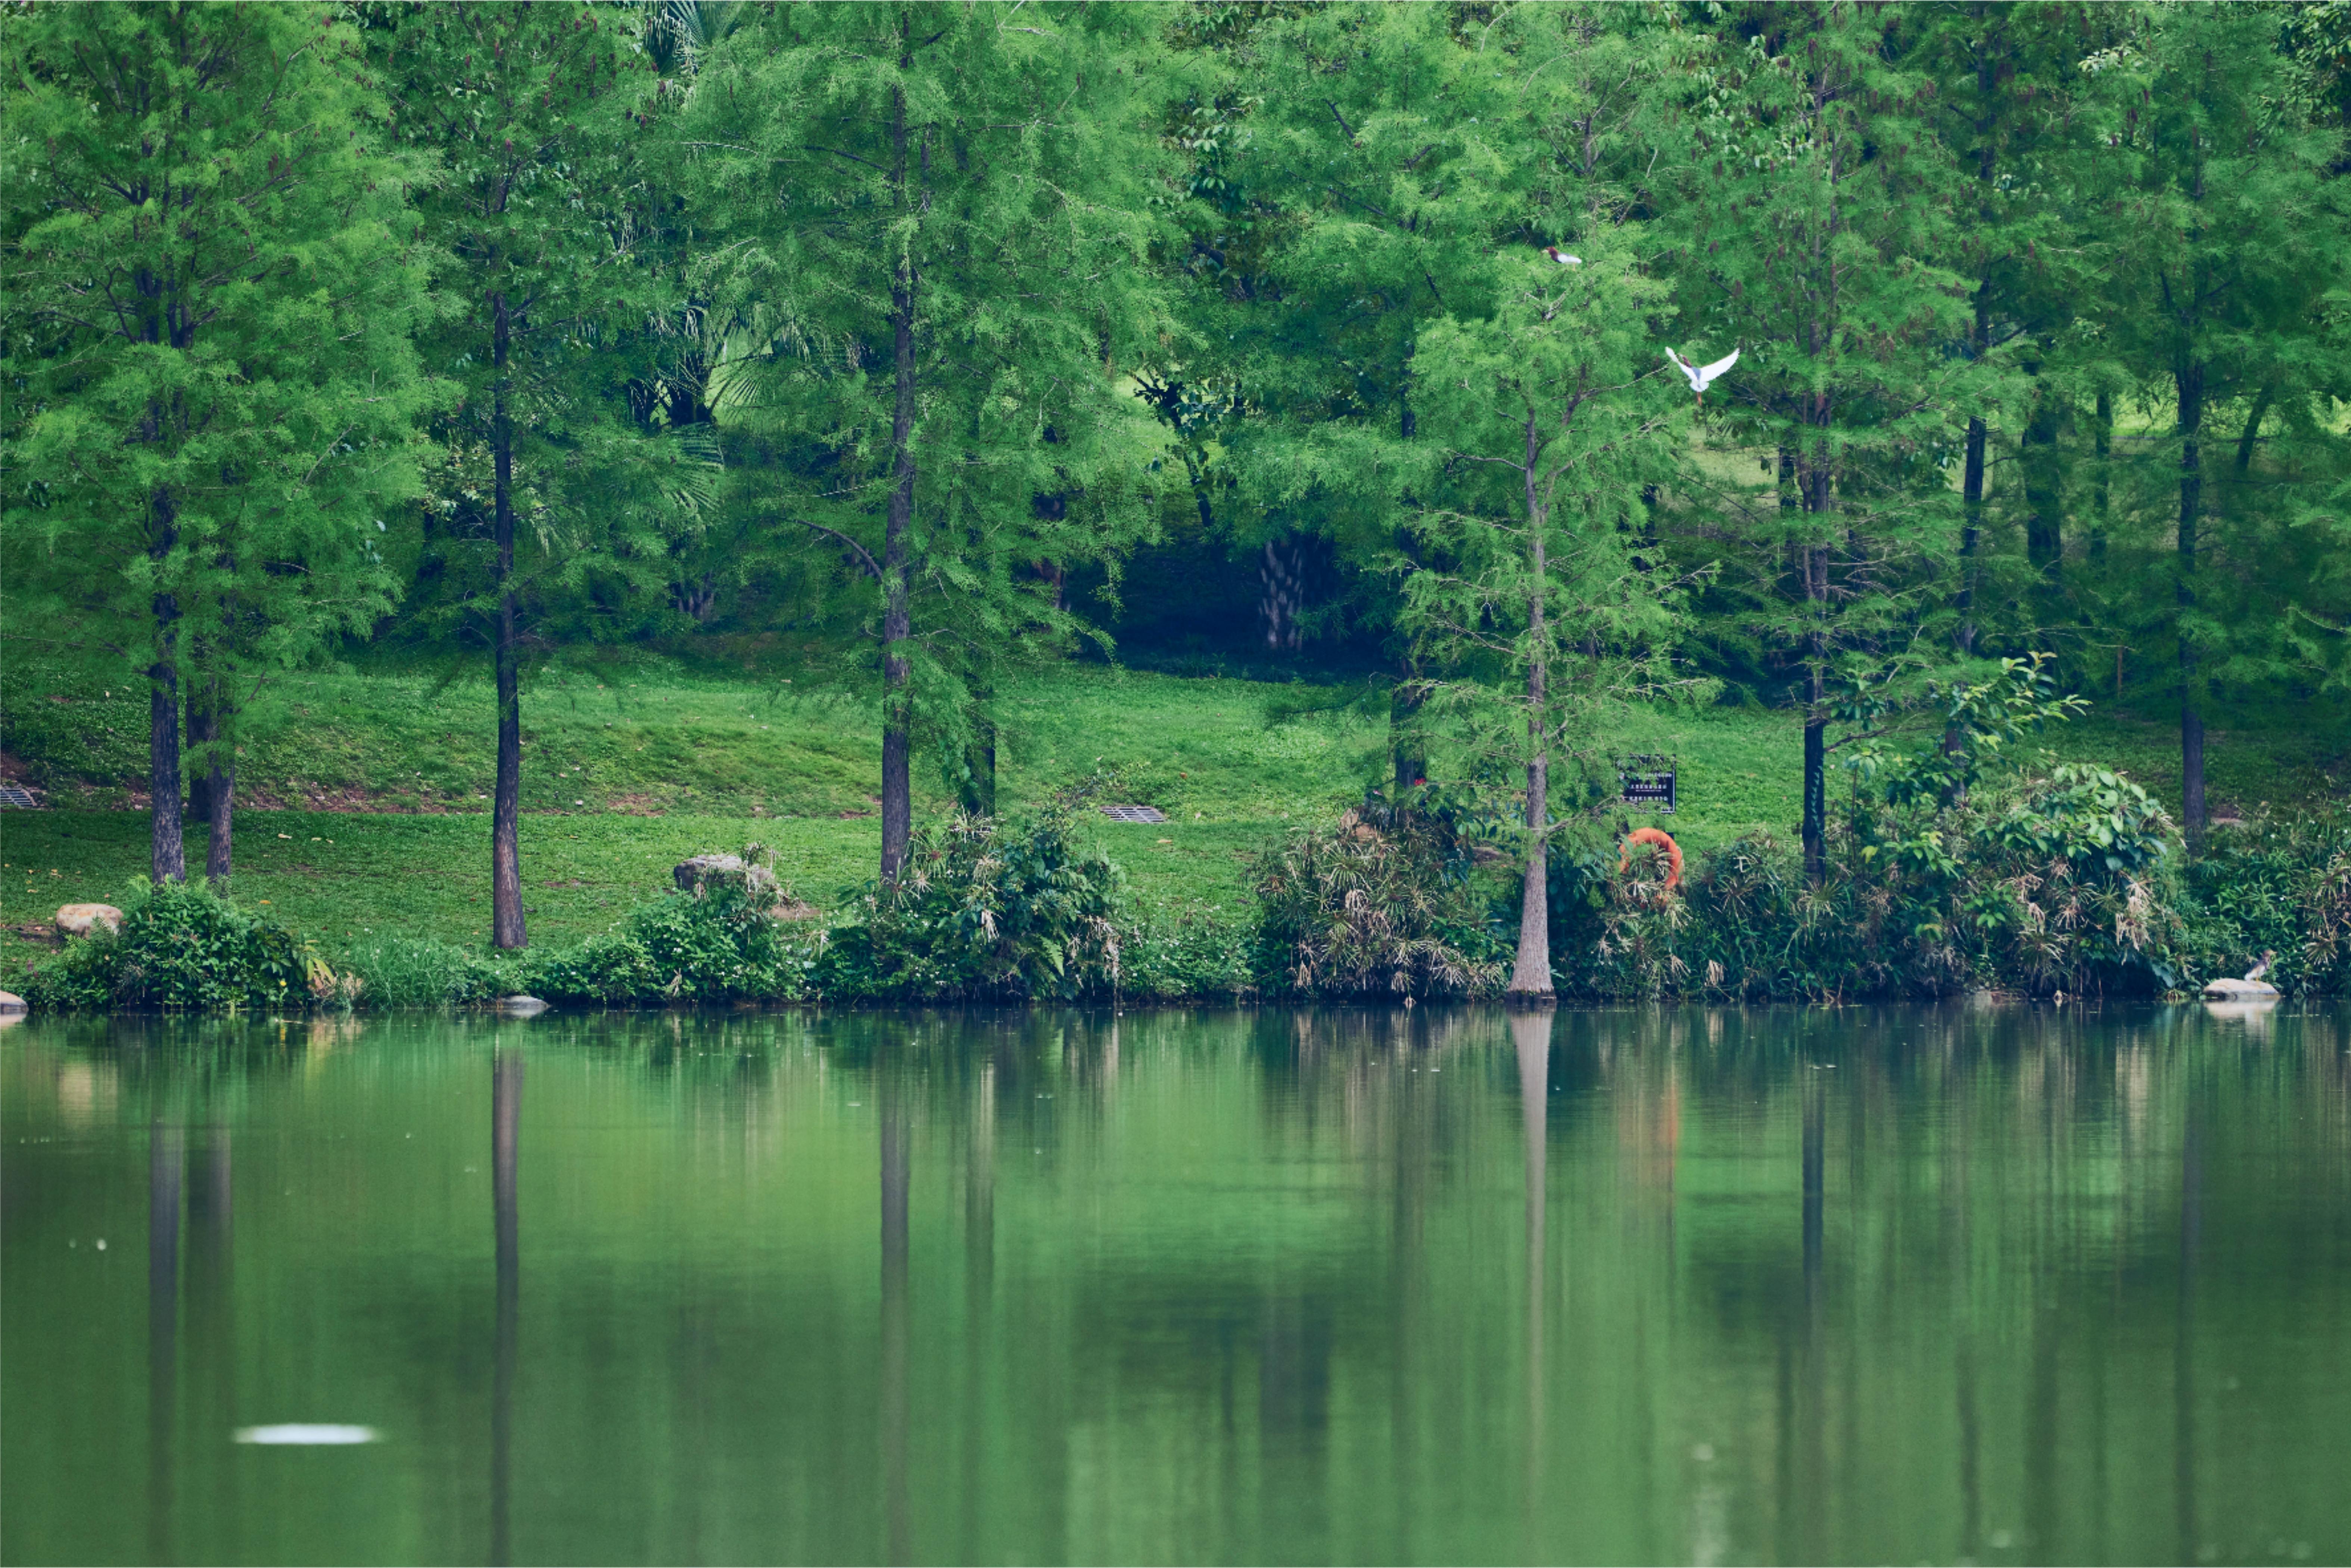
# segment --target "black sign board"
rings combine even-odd
[[[1619,765],[1623,803],[1628,807],[1656,810],[1663,814],[1674,814],[1677,803],[1677,758],[1669,756],[1637,754],[1625,758]]]

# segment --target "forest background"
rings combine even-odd
[[[2337,984],[2351,927],[2351,862],[2338,807],[2351,759],[2351,5],[790,5],[669,4],[27,6],[0,16],[7,97],[1,730],[7,772],[48,810],[7,818],[6,915],[193,872],[318,933],[294,982],[449,998],[520,982],[578,995],[1022,996],[1120,984],[1165,994],[1570,989],[1783,994],[2185,982],[2284,944],[2283,975]],[[797,900],[744,886],[701,985],[657,906],[528,973],[465,953],[526,950],[535,905],[573,937],[665,881],[671,859],[758,835]],[[1614,796],[1625,753],[1681,753],[1688,884],[1626,852]],[[1167,829],[1104,841],[1098,805],[1159,805]],[[1699,397],[1677,369],[1739,355]]]

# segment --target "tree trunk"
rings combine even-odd
[[[2237,445],[2235,469],[2237,477],[2241,482],[2249,476],[2251,460],[2257,442],[2260,426],[2274,397],[2276,388],[2274,382],[2268,382],[2262,387],[2253,403]]]
[[[1829,419],[1826,394],[1814,394],[1813,423],[1823,428],[1802,486],[1805,509],[1812,517],[1815,539],[1803,551],[1804,591],[1810,625],[1807,636],[1807,682],[1801,835],[1806,878],[1816,886],[1825,878],[1825,792],[1826,664],[1830,644],[1826,622],[1829,607],[1827,544],[1817,541],[1823,519],[1831,508],[1832,490],[1825,428]]]
[[[1802,840],[1805,875],[1809,883],[1818,886],[1825,878],[1825,731],[1827,717],[1825,700],[1825,635],[1821,623],[1826,609],[1826,547],[1813,545],[1805,551],[1804,565],[1806,597],[1813,625],[1809,640],[1806,716],[1803,730],[1803,767]]]
[[[1967,430],[1963,477],[1963,519],[1959,600],[1959,623],[1956,640],[1962,655],[1973,656],[1978,632],[1973,604],[1980,546],[1988,425],[1980,413],[1970,417]],[[1989,44],[1986,8],[1980,4],[1973,9],[1978,40],[1976,51],[1976,147],[1980,222],[1988,233],[1997,233],[1992,200],[1996,187],[1997,118],[1991,107],[2000,78],[1997,57]],[[1979,366],[1989,350],[1991,286],[1988,276],[1980,278],[1973,296],[1970,357]]]
[[[214,685],[207,673],[197,674],[186,687],[184,725],[187,778],[184,813],[186,821],[209,822],[211,779],[204,762],[216,736],[210,702]],[[199,639],[196,661],[201,673],[204,662],[203,643]]]
[[[2103,564],[2106,555],[2111,479],[2111,447],[2113,429],[2113,404],[2111,392],[2102,387],[2096,395],[2095,406],[2095,455],[2096,466],[2092,531],[2088,547],[2089,557],[2095,563]]]
[[[191,683],[187,696],[187,725],[191,768],[201,768],[189,786],[190,816],[208,824],[205,877],[218,888],[225,888],[233,868],[234,725],[226,683],[217,672],[206,671]]]
[[[1426,762],[1420,741],[1412,727],[1424,697],[1416,685],[1419,674],[1418,661],[1408,649],[1399,658],[1399,680],[1391,691],[1389,724],[1395,800],[1401,801],[1406,791],[1426,782]],[[1410,401],[1413,345],[1406,344],[1399,387],[1399,436],[1405,441],[1414,439],[1416,430],[1416,416]],[[1400,550],[1414,570],[1419,566],[1416,546],[1409,528],[1398,529]]]
[[[2205,366],[2191,360],[2178,374],[2178,417],[2181,442],[2177,547],[2179,565],[2178,601],[2180,608],[2178,634],[2181,685],[2181,741],[2183,825],[2190,854],[2202,853],[2206,823],[2203,724],[2197,653],[2189,623],[2196,601],[2195,584],[2201,491],[2199,439]]]
[[[958,788],[959,805],[969,815],[993,817],[996,811],[997,758],[998,730],[992,716],[995,693],[992,682],[985,684],[975,693],[973,734],[965,747],[963,777]]]
[[[2027,516],[2027,559],[2041,575],[2044,584],[2053,582],[2063,567],[2063,477],[2058,441],[2064,411],[2063,401],[2052,387],[2040,387],[2023,434],[2022,474]]]
[[[172,654],[176,611],[170,594],[157,594],[154,599],[159,653],[149,671],[151,692],[150,786],[152,805],[151,877],[157,884],[185,880],[178,683]]]
[[[154,657],[148,671],[151,691],[150,780],[151,803],[151,878],[157,884],[185,880],[179,694],[175,654],[179,608],[172,593],[158,592],[151,599],[154,627]],[[173,498],[160,489],[152,499],[150,557],[159,564],[166,559],[177,538]]]
[[[511,324],[507,303],[503,293],[492,295],[495,380],[493,415],[496,578],[498,604],[494,659],[497,711],[496,771],[493,805],[493,946],[505,951],[528,946],[518,860],[519,773],[521,758],[517,639],[518,606],[513,585],[515,549],[512,502],[512,432],[507,370],[509,360]]]
[[[225,890],[233,871],[234,754],[234,714],[219,726],[218,747],[208,771],[207,807],[209,830],[206,862],[206,878],[218,889]]]
[[[910,243],[904,241],[893,282],[891,316],[893,334],[894,403],[892,433],[894,482],[887,506],[883,568],[884,704],[882,769],[882,839],[880,873],[883,883],[893,884],[904,862],[911,834],[911,664],[906,649],[910,635],[910,528],[917,471],[912,439],[917,389],[914,336],[916,277]],[[907,124],[904,89],[893,89],[893,175],[902,209],[907,205]]]
[[[1417,660],[1408,653],[1400,660],[1399,679],[1391,690],[1389,722],[1395,796],[1400,801],[1406,791],[1426,783],[1426,765],[1419,737],[1412,727],[1425,698],[1417,686],[1420,673]]]
[[[1536,486],[1536,466],[1540,449],[1536,426],[1531,418],[1526,426],[1526,504],[1531,549],[1530,636],[1531,656],[1528,679],[1530,754],[1527,772],[1526,821],[1530,847],[1522,890],[1521,918],[1514,971],[1507,988],[1510,998],[1523,1000],[1548,998],[1554,993],[1549,950],[1547,893],[1547,661],[1545,518]]]

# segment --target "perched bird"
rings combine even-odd
[[[1548,246],[1542,247],[1542,253],[1560,265],[1579,267],[1583,265],[1583,258],[1565,252],[1555,246]]]
[[[1727,357],[1703,367],[1694,366],[1668,349],[1666,355],[1685,375],[1701,402],[1706,387],[1736,364],[1740,351],[1736,349]]]
[[[2260,981],[2264,977],[2271,968],[2275,954],[2273,950],[2265,950],[2258,961],[2249,969],[2244,977],[2247,981]]]

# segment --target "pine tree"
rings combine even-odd
[[[181,689],[214,722],[196,759],[210,777],[211,873],[229,873],[234,725],[223,688],[243,662],[291,664],[388,610],[398,585],[377,548],[385,519],[418,488],[414,423],[429,399],[409,338],[423,305],[423,272],[402,193],[425,171],[385,145],[386,104],[351,28],[327,7],[171,5],[29,7],[0,21],[17,155],[5,218],[8,375],[23,388],[5,514],[12,623],[82,659],[135,666],[150,688],[151,873],[158,882],[183,878]]]
[[[570,0],[519,0],[515,4],[437,4],[371,7],[369,40],[402,94],[403,137],[440,161],[441,176],[418,195],[444,310],[427,341],[430,365],[459,384],[464,400],[441,434],[448,454],[427,543],[446,601],[489,643],[496,689],[497,743],[492,816],[492,944],[509,950],[528,945],[520,873],[521,679],[535,593],[621,559],[662,559],[667,548],[645,511],[614,504],[643,455],[632,450],[624,403],[598,384],[597,327],[642,318],[646,276],[632,264],[635,120],[657,78],[634,41],[638,17]],[[647,532],[633,550],[595,549],[592,536]],[[486,497],[486,517],[467,497]]]
[[[1428,363],[1446,367],[1421,378],[1426,435],[1450,470],[1456,506],[1422,511],[1412,521],[1422,559],[1405,574],[1403,623],[1429,664],[1447,674],[1426,680],[1434,716],[1459,721],[1473,770],[1481,771],[1505,758],[1523,769],[1524,865],[1517,960],[1508,990],[1514,998],[1552,994],[1547,886],[1553,767],[1603,702],[1651,692],[1663,684],[1672,638],[1674,587],[1639,556],[1642,492],[1674,466],[1667,411],[1675,402],[1645,321],[1667,291],[1643,276],[1634,238],[1594,223],[1578,239],[1583,265],[1565,272],[1542,253],[1517,248],[1499,258],[1491,311],[1467,320],[1448,316],[1424,329]]]
[[[2327,174],[2342,134],[2281,112],[2295,83],[2294,61],[2278,48],[2276,18],[2250,6],[2147,10],[2130,35],[2095,61],[2109,141],[2107,200],[2094,233],[2113,287],[2104,311],[2106,329],[2147,403],[2168,412],[2168,517],[2169,561],[2152,577],[2169,591],[2168,608],[2138,596],[2172,646],[2180,739],[2183,823],[2192,851],[2201,849],[2207,821],[2204,757],[2206,716],[2217,678],[2242,686],[2280,676],[2295,660],[2279,634],[2293,622],[2286,604],[2301,590],[2277,530],[2261,526],[2252,506],[2215,506],[2231,488],[2249,504],[2253,455],[2264,422],[2277,417],[2316,434],[2332,423],[2327,402],[2346,384],[2344,344],[2328,331],[2325,298],[2351,263],[2342,193]],[[2233,413],[2240,422],[2234,442],[2210,423]]]
[[[1838,7],[1757,7],[1717,40],[1694,74],[1703,84],[1688,167],[1677,177],[1677,214],[1687,235],[1680,271],[1687,357],[1706,361],[1737,345],[1743,358],[1707,410],[1740,443],[1778,454],[1780,503],[1741,518],[1757,619],[1795,667],[1804,729],[1802,839],[1808,874],[1817,881],[1825,869],[1827,728],[1836,677],[1852,658],[1933,660],[1922,639],[1959,532],[1942,473],[1970,361],[1949,349],[1970,340],[1973,281],[1947,266],[1961,183],[1926,118],[1933,83],[1919,72],[1907,18]]]
[[[780,10],[740,29],[705,59],[695,87],[689,137],[710,150],[697,199],[721,256],[729,315],[759,329],[726,369],[727,419],[792,448],[792,461],[763,471],[768,528],[832,552],[872,592],[882,677],[882,880],[896,878],[911,832],[913,751],[919,725],[946,758],[985,754],[986,695],[1005,662],[1067,646],[1081,630],[1058,593],[1068,567],[1117,559],[1156,518],[1146,474],[1162,447],[1146,407],[1125,379],[1170,327],[1148,261],[1169,162],[1155,130],[1157,11],[1119,7],[816,7]]]

